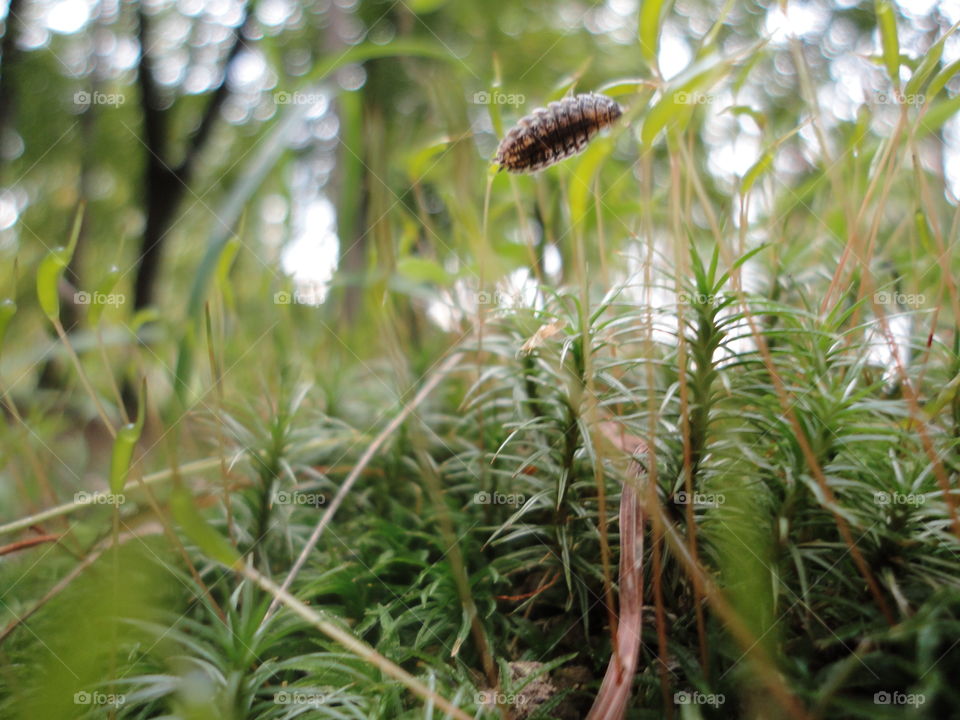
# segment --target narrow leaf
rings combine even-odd
[[[928,87],[925,94],[928,101],[931,101],[960,70],[960,60],[957,60],[952,63],[936,74]]]
[[[170,508],[175,519],[189,539],[195,543],[206,555],[220,563],[235,568],[239,567],[241,562],[241,556],[229,542],[204,520],[195,504],[193,496],[187,488],[180,486],[173,490],[170,500]]]
[[[900,56],[895,13],[891,4],[888,0],[877,0],[876,5],[877,20],[882,42],[884,64],[894,87],[899,89],[900,85],[899,69],[900,65]]]
[[[773,160],[773,156],[768,150],[760,158],[745,174],[742,179],[740,191],[742,195],[747,195],[755,182],[765,171],[771,167]]]
[[[2,348],[4,339],[6,335],[10,322],[16,313],[17,309],[17,305],[13,299],[7,298],[0,302],[0,348]]]
[[[51,321],[58,321],[60,308],[58,286],[63,272],[71,260],[78,240],[83,216],[84,208],[82,204],[75,214],[68,246],[59,246],[50,251],[41,261],[37,271],[36,281],[38,298],[41,308]]]
[[[131,465],[135,447],[141,436],[145,418],[146,392],[146,383],[145,378],[141,385],[138,401],[138,410],[136,422],[125,425],[118,430],[114,442],[111,460],[109,478],[111,493],[120,494],[125,487]]]
[[[640,7],[638,35],[641,54],[645,61],[653,68],[657,68],[657,59],[659,38],[665,0],[643,0]]]
[[[102,316],[104,309],[107,304],[106,299],[113,295],[113,291],[121,276],[120,268],[114,265],[109,268],[107,273],[97,286],[93,294],[88,312],[87,318],[90,325],[94,326],[98,325]]]

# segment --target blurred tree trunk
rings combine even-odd
[[[337,276],[343,283],[333,291],[329,306],[338,318],[339,331],[343,332],[356,325],[359,318],[362,305],[368,242],[364,219],[367,213],[368,195],[365,177],[363,138],[363,124],[364,90],[340,93],[337,102],[340,125],[340,145],[334,178],[334,202],[337,208],[337,233],[339,241]],[[335,3],[330,8],[332,20],[326,34],[327,52],[332,53],[342,52],[346,45],[344,38],[350,13]],[[363,67],[369,73],[370,62]]]
[[[186,142],[183,157],[178,163],[174,161],[169,151],[170,137],[169,109],[156,83],[149,51],[150,19],[141,5],[138,12],[141,55],[138,67],[138,80],[144,127],[144,142],[147,148],[144,173],[144,208],[146,219],[140,247],[134,290],[134,308],[140,309],[153,303],[165,239],[177,218],[177,214],[195,173],[199,156],[207,144],[222,107],[229,94],[228,79],[230,67],[245,43],[249,9],[244,7],[243,18],[234,31],[233,43],[229,50],[221,72],[221,80],[213,91],[198,125]]]
[[[337,273],[343,283],[332,299],[331,307],[338,316],[342,331],[354,327],[360,318],[365,280],[369,241],[365,219],[368,213],[369,194],[363,157],[363,112],[364,102],[360,92],[341,93],[339,103],[341,130],[341,147],[337,164],[337,227],[340,254]]]
[[[78,120],[81,140],[80,155],[80,168],[78,182],[78,196],[85,209],[83,215],[75,249],[65,273],[65,277],[75,289],[81,289],[81,274],[93,217],[93,206],[91,200],[94,195],[93,174],[99,160],[99,147],[97,143],[98,106],[91,101],[81,112]],[[102,89],[100,60],[104,56],[98,51],[97,40],[93,40],[89,60],[92,65],[91,80],[88,90],[91,97],[95,97]],[[61,319],[67,332],[71,332],[79,322],[80,314],[74,301],[71,297],[61,308]],[[108,31],[101,23],[101,2],[97,2],[93,5],[91,26],[95,29],[94,38],[99,37],[100,31]],[[89,282],[96,283],[100,278],[88,278]]]
[[[19,17],[24,5],[24,0],[10,0],[5,25],[5,29],[0,48],[0,169],[0,186],[4,186],[13,180],[9,176],[7,151],[11,133],[15,132],[14,127],[16,108],[16,87],[14,70],[19,52],[17,48],[17,44],[21,29]]]

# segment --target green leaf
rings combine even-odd
[[[727,0],[717,14],[713,24],[710,29],[701,41],[700,47],[696,54],[698,58],[703,57],[716,50],[715,45],[722,30],[728,26],[728,17],[736,0]]]
[[[488,114],[495,132],[498,138],[502,138],[504,134],[504,128],[500,102],[487,102]],[[496,98],[501,93],[499,81],[493,81],[487,94],[487,98]]]
[[[669,133],[682,131],[692,116],[694,108],[704,99],[703,95],[728,73],[734,61],[732,58],[702,69],[707,63],[697,63],[698,72],[673,90],[666,90],[660,99],[647,114],[641,132],[641,142],[646,147],[650,147],[662,129]]]
[[[738,269],[755,256],[766,249],[771,246],[771,243],[764,243],[748,251],[738,258],[735,261],[729,270],[721,275],[716,282],[716,288],[719,289],[723,287],[730,278],[733,271]],[[712,275],[716,267],[717,256],[714,258],[710,273]]]
[[[50,251],[41,261],[38,267],[36,281],[38,300],[43,311],[51,321],[58,321],[60,308],[58,287],[60,278],[71,260],[78,240],[83,216],[84,208],[82,204],[75,213],[68,246],[59,246]]]
[[[134,451],[142,433],[145,419],[146,391],[146,380],[144,379],[141,385],[138,401],[138,411],[136,421],[125,425],[118,430],[117,435],[114,441],[109,474],[109,480],[111,492],[120,495],[125,487],[132,461]]]
[[[641,131],[641,142],[646,147],[651,147],[659,132],[665,129],[669,132],[672,128],[676,128],[689,117],[694,106],[684,101],[685,93],[679,90],[668,94],[661,98],[648,113],[644,121]]]
[[[927,51],[920,64],[914,72],[907,84],[905,90],[905,95],[915,95],[920,91],[924,83],[936,67],[941,58],[943,50],[944,42],[947,36],[945,35]]]
[[[445,137],[437,141],[432,142],[416,151],[410,155],[406,162],[408,177],[415,182],[420,182],[436,161],[437,156],[443,153],[452,143],[452,139]]]
[[[438,43],[420,39],[411,39],[403,38],[384,45],[369,43],[355,46],[344,52],[331,53],[331,58],[317,65],[308,76],[308,85],[323,79],[342,66],[377,58],[392,57],[420,57],[438,59],[458,65],[463,61],[453,56],[448,48]]]
[[[661,24],[665,4],[664,0],[642,0],[639,15],[639,21],[638,36],[641,54],[644,59],[651,67],[656,68]]]
[[[884,63],[888,74],[894,87],[899,89],[900,85],[899,69],[900,65],[900,56],[895,13],[891,3],[887,0],[876,0],[876,7],[877,21],[881,37]]]
[[[159,321],[161,316],[158,310],[152,307],[147,307],[137,312],[133,317],[130,323],[130,329],[134,332],[138,332],[146,324]]]
[[[915,214],[915,224],[919,238],[924,249],[931,257],[935,256],[935,252],[929,231],[929,227],[923,212],[918,210]]]
[[[241,244],[238,236],[234,235],[226,244],[222,253],[219,258],[215,275],[217,280],[218,284],[225,288],[230,285],[229,279],[229,275]]]
[[[193,496],[188,489],[182,486],[178,486],[171,492],[170,505],[172,515],[189,539],[197,545],[206,555],[220,563],[230,567],[237,567],[241,561],[241,556],[229,542],[205,521],[195,504]]]
[[[761,111],[752,108],[748,106],[740,105],[727,107],[725,110],[735,116],[740,116],[745,115],[750,117],[761,130],[766,129],[767,119],[766,114]]]
[[[241,219],[241,226],[237,233],[228,240],[217,262],[217,267],[215,272],[216,284],[223,296],[226,307],[234,308],[236,304],[233,288],[229,275],[241,246],[240,237],[243,231]]]
[[[917,121],[917,126],[915,132],[915,138],[921,139],[936,131],[954,115],[960,108],[960,95],[940,102],[930,107],[921,115]]]
[[[951,380],[943,389],[936,398],[928,403],[924,408],[927,417],[932,420],[949,404],[954,400],[960,387],[960,374]]]
[[[754,183],[765,171],[771,167],[773,160],[773,156],[770,151],[766,151],[754,165],[746,172],[741,181],[740,194],[744,195],[748,194]]]
[[[396,269],[398,274],[410,280],[421,283],[434,283],[441,286],[446,286],[452,283],[453,278],[445,269],[434,260],[420,257],[405,257],[398,261]]]
[[[420,14],[424,14],[436,11],[446,4],[448,0],[407,0],[406,4],[409,9],[415,13]]]
[[[941,60],[946,40],[960,27],[960,21],[954,25],[926,52],[907,85],[905,91],[907,95],[915,95],[919,93],[923,85]],[[934,84],[940,79],[940,73],[931,85],[929,96],[931,98],[943,87],[943,83],[933,89]],[[960,60],[950,65],[956,69],[960,64]]]
[[[574,72],[563,77],[553,85],[550,91],[546,96],[546,101],[556,101],[561,99],[574,91],[575,88],[589,68],[595,58],[589,56]]]
[[[48,318],[52,321],[58,320],[60,307],[58,287],[60,278],[70,259],[67,248],[61,246],[53,249],[43,259],[38,267],[36,280],[38,300],[42,309]]]
[[[610,138],[600,138],[590,145],[576,166],[574,171],[569,193],[570,200],[571,222],[572,226],[576,227],[583,221],[587,214],[590,200],[593,191],[594,179],[603,161],[609,156],[613,149],[613,144]]]
[[[88,321],[91,326],[96,326],[99,322],[107,303],[95,301],[111,295],[115,287],[121,276],[120,268],[114,265],[109,268],[107,273],[97,286],[93,296],[94,300],[90,306],[87,317]]]
[[[960,59],[950,64],[938,73],[930,83],[926,90],[927,102],[933,100],[936,96],[954,76],[960,69]]]
[[[0,349],[2,349],[5,336],[9,327],[10,322],[16,313],[17,309],[17,305],[13,299],[7,298],[0,302]]]
[[[610,97],[619,97],[639,94],[640,92],[653,89],[656,86],[650,80],[641,78],[616,79],[597,88],[596,92],[601,93]]]
[[[112,451],[109,477],[111,492],[117,494],[122,492],[126,483],[132,461],[134,451],[139,435],[133,423],[129,423],[118,429]]]

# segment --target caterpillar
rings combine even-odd
[[[504,137],[498,147],[495,158],[500,170],[516,173],[536,172],[584,150],[589,141],[602,129],[611,126],[623,113],[619,104],[605,95],[589,93],[568,97],[550,103],[546,108],[539,108],[521,119]]]

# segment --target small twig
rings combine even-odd
[[[630,698],[638,661],[641,642],[643,580],[644,513],[636,491],[628,482],[623,485],[620,508],[621,555],[620,560],[620,615],[617,630],[618,639],[615,652],[610,660],[599,692],[588,716],[588,720],[620,720],[624,717]]]
[[[91,492],[86,502],[77,500],[46,509],[0,526],[0,536],[20,531],[54,518],[69,514],[89,505],[97,505],[105,503],[108,491]],[[194,475],[219,468],[221,461],[219,456],[194,460],[175,469],[166,469],[146,475],[138,483],[139,487],[159,485],[171,479],[174,475],[183,476]],[[331,444],[329,439],[321,437],[304,444],[304,450],[317,449]]]
[[[538,595],[552,587],[557,581],[561,575],[560,571],[556,571],[551,579],[545,584],[539,585],[535,590],[525,593],[517,595],[496,595],[494,599],[512,602],[519,602],[529,599]]]
[[[0,526],[0,535],[17,532],[48,520],[68,514],[88,505],[103,503],[109,493],[105,491],[90,493],[88,501],[75,501],[62,504]],[[219,467],[219,457],[201,459],[188,463],[177,470],[180,475],[192,474]],[[168,469],[144,476],[141,484],[151,486],[170,479],[173,475],[173,471]]]
[[[24,549],[48,542],[55,542],[59,540],[61,536],[54,534],[45,534],[40,536],[26,539],[9,544],[4,546],[0,546],[0,556],[9,554]]]

